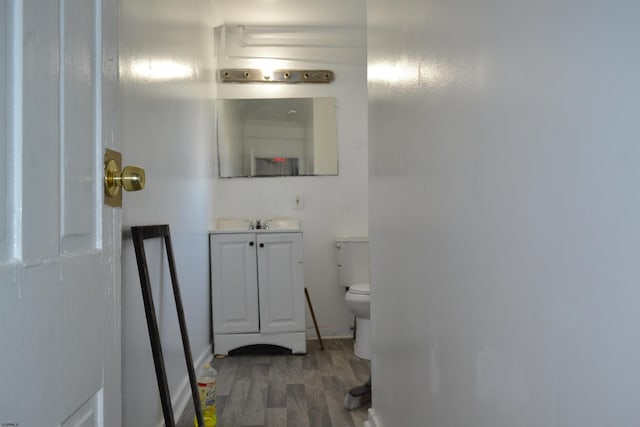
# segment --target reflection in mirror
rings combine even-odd
[[[220,177],[248,177],[323,175],[338,175],[337,154],[336,103],[334,98],[281,98],[279,99],[220,99],[217,103],[217,114],[219,173]]]

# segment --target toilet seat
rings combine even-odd
[[[370,293],[370,284],[368,283],[357,283],[359,284],[354,284],[349,286],[349,292],[353,294],[365,295],[369,295]]]

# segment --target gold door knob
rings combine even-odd
[[[115,196],[120,191],[120,187],[127,191],[138,191],[143,189],[145,185],[145,174],[144,169],[136,166],[125,166],[121,172],[114,160],[109,160],[105,166],[105,191],[111,196]]]
[[[121,176],[121,180],[122,186],[126,191],[138,191],[144,189],[145,183],[145,172],[143,168],[135,166],[124,166]]]
[[[117,207],[122,207],[122,197],[121,188],[127,191],[138,191],[143,189],[145,185],[145,173],[144,169],[136,166],[127,166],[120,170],[121,158],[119,153],[107,149],[105,155],[105,170],[104,181],[105,203],[110,206]]]

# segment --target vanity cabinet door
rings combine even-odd
[[[305,331],[304,285],[302,239],[301,233],[283,233],[281,234],[261,234],[257,235],[258,249],[258,272],[260,308],[261,333],[300,332]]]
[[[255,234],[248,233],[246,234],[221,234],[211,235],[211,267],[213,326],[215,334],[259,332],[257,270]]]

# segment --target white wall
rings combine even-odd
[[[511,2],[374,0],[368,1],[370,180],[370,237],[372,262],[373,402],[378,426],[538,427],[543,426],[640,426],[638,395],[640,348],[639,189],[640,179],[640,150],[637,142],[640,57],[637,53],[640,11],[636,3],[598,1]]]
[[[214,227],[216,218],[222,216],[257,218],[273,216],[291,216],[300,218],[304,234],[305,280],[322,333],[326,336],[348,334],[353,320],[344,303],[344,288],[338,287],[334,243],[335,236],[347,234],[366,234],[368,227],[367,198],[367,179],[366,74],[363,41],[361,49],[348,49],[342,47],[322,50],[315,62],[303,61],[290,61],[284,66],[310,68],[330,68],[336,73],[336,81],[329,85],[270,85],[218,84],[219,98],[273,97],[337,97],[337,111],[339,176],[318,177],[214,179],[212,191],[216,192],[211,209],[210,226]],[[364,31],[365,19],[365,1],[294,2],[290,1],[273,2],[220,0],[216,2],[217,23],[288,25],[346,26]],[[247,63],[243,60],[231,58],[218,66],[223,67],[237,67]],[[303,195],[305,208],[299,210],[293,209],[295,195]],[[312,321],[307,317],[308,335],[314,337]],[[356,55],[344,55],[353,51]]]
[[[146,168],[147,186],[143,192],[124,195],[123,230],[135,225],[170,224],[175,257],[193,356],[196,363],[211,354],[210,341],[208,257],[208,230],[212,148],[215,87],[213,76],[213,40],[211,3],[200,1],[160,2],[149,0],[122,0],[121,9],[120,59],[124,148],[123,159],[127,164],[136,164]],[[123,426],[156,426],[162,418],[135,257],[130,238],[123,241],[123,315],[122,324],[123,346]],[[166,266],[166,259],[159,241],[149,241],[146,246],[164,350],[164,355],[176,416],[190,397],[170,279]],[[165,80],[159,77],[175,71],[185,72],[182,78]]]

